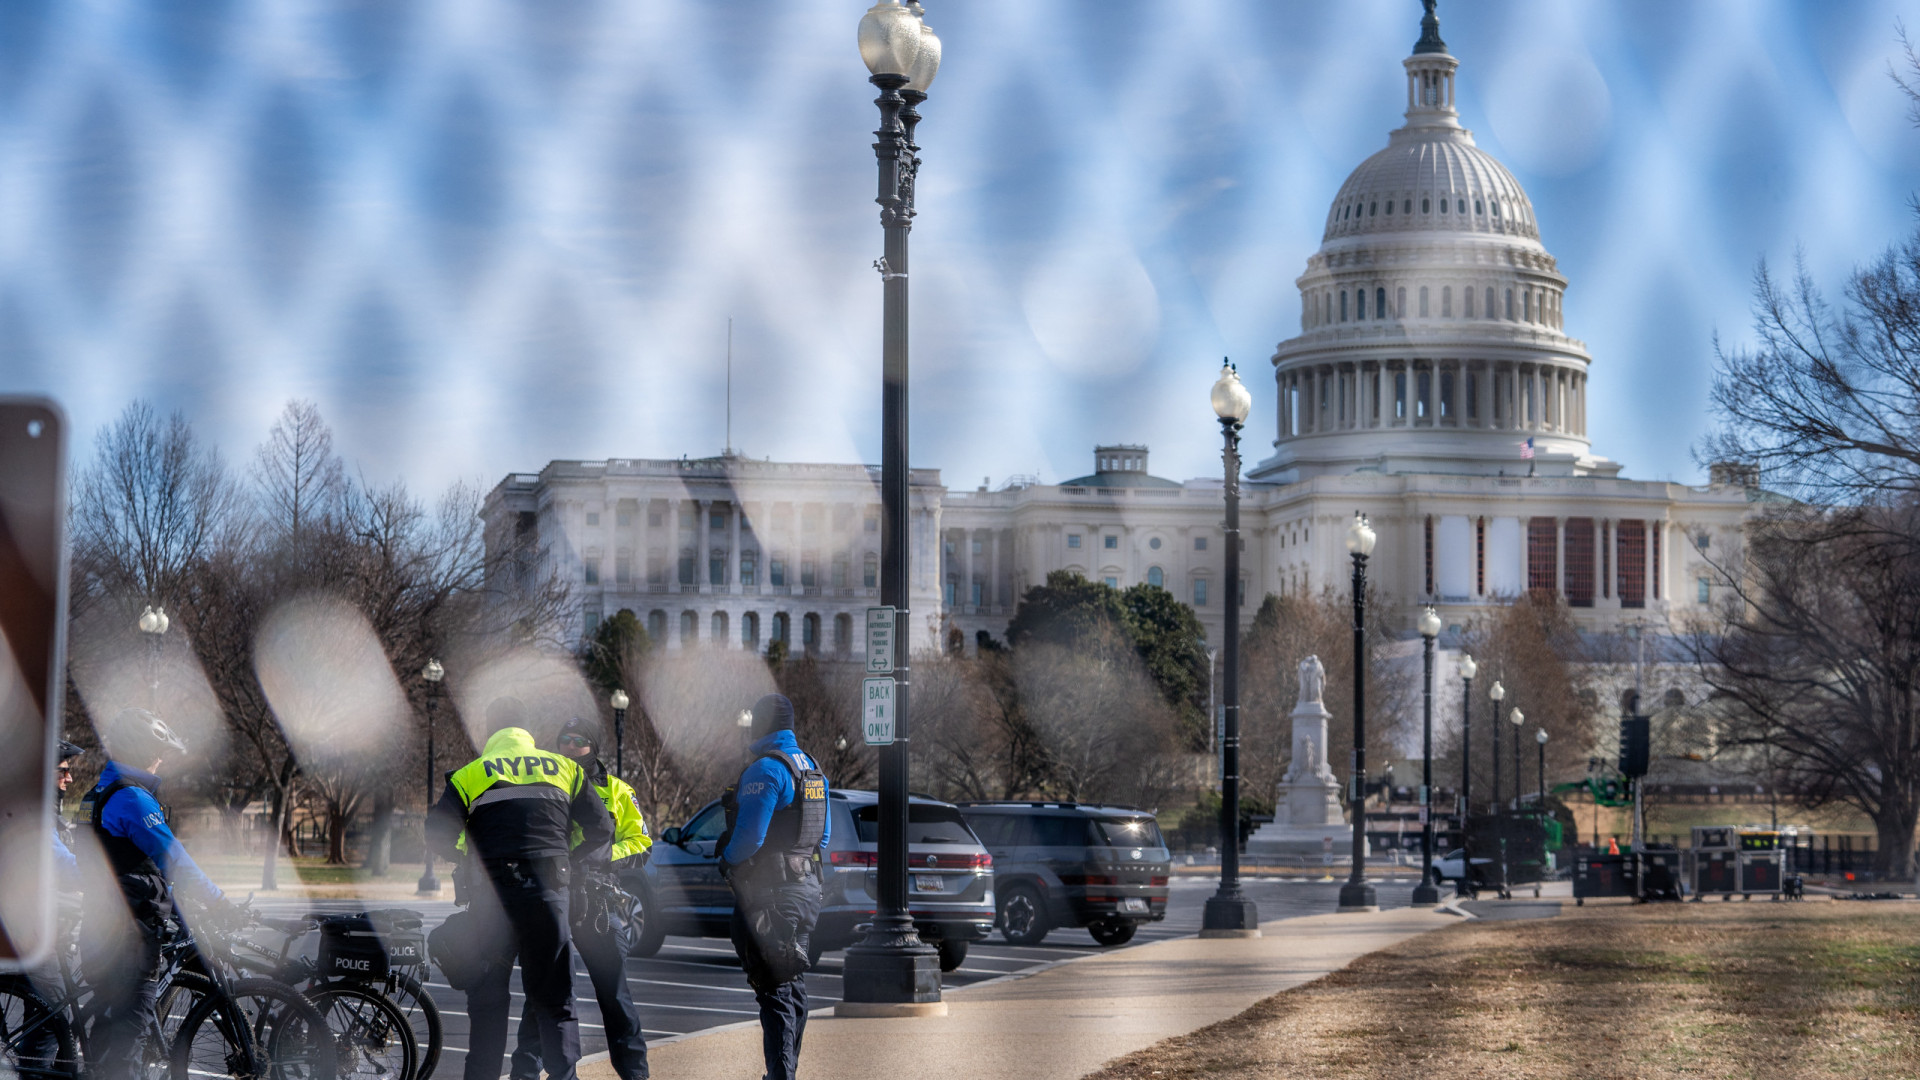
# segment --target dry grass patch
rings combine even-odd
[[[1238,1017],[1124,1057],[1089,1080],[1181,1080],[1185,1078],[1497,1078],[1920,1077],[1920,905],[1905,903],[1715,903],[1678,905],[1566,907],[1559,918],[1520,922],[1470,922],[1411,939],[1308,985],[1267,998]]]

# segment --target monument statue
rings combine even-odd
[[[1297,705],[1317,705],[1323,702],[1325,675],[1324,667],[1315,655],[1311,655],[1299,663],[1299,695]]]
[[[1327,726],[1331,716],[1324,703],[1326,672],[1318,656],[1308,656],[1298,664],[1299,697],[1290,717],[1292,728],[1292,758],[1279,787],[1274,821],[1264,825],[1248,840],[1247,850],[1250,855],[1319,862],[1330,859],[1332,850],[1346,851],[1351,839],[1351,824],[1347,822],[1340,781],[1329,765]]]

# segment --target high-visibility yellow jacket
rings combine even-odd
[[[502,728],[489,738],[480,758],[449,774],[447,788],[429,818],[428,837],[437,852],[454,859],[471,848],[484,860],[573,856],[576,862],[605,865],[615,831],[607,807],[579,765],[564,756],[540,750],[526,729]]]

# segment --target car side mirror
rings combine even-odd
[[[683,846],[683,837],[682,830],[678,825],[665,829],[660,836],[660,841],[678,847]]]

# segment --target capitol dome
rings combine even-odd
[[[1351,472],[1614,474],[1619,466],[1593,455],[1586,434],[1585,395],[1589,356],[1562,328],[1562,298],[1568,283],[1542,242],[1532,204],[1516,178],[1460,125],[1454,99],[1458,62],[1441,39],[1432,0],[1427,0],[1421,36],[1406,61],[1407,103],[1404,125],[1389,134],[1388,145],[1354,168],[1331,201],[1320,247],[1299,279],[1302,333],[1280,344],[1273,355],[1279,416],[1276,452],[1251,475],[1278,483]]]

